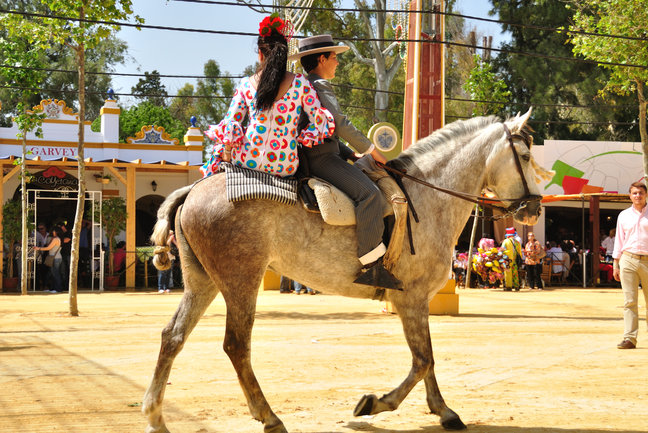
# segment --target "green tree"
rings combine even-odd
[[[197,98],[195,102],[196,110],[194,114],[197,118],[199,123],[204,125],[209,124],[217,124],[226,114],[230,103],[230,99],[233,94],[236,83],[235,80],[226,78],[216,78],[222,75],[220,67],[215,60],[210,59],[204,65],[203,72],[206,78],[197,80],[196,91]],[[218,99],[213,97],[218,95]],[[226,71],[224,75],[228,75]]]
[[[26,168],[27,144],[27,133],[34,132],[36,136],[42,137],[41,125],[45,116],[41,113],[32,112],[28,102],[36,92],[32,89],[39,87],[44,77],[41,61],[43,57],[36,46],[20,35],[5,32],[5,36],[0,38],[0,57],[10,64],[22,67],[18,68],[0,68],[0,81],[22,88],[12,89],[18,101],[13,119],[18,128],[17,138],[21,139],[22,148],[20,161],[21,171],[21,191],[23,192],[20,207],[21,211],[19,220],[12,220],[4,219],[3,226],[8,228],[8,224],[15,224],[19,221],[21,233],[20,237],[21,245],[27,245],[28,233],[28,216],[26,186],[27,172]],[[27,295],[27,248],[21,248],[21,294]],[[0,16],[0,23],[4,23],[7,19]],[[10,253],[13,255],[13,248]],[[14,262],[10,262],[11,267]]]
[[[602,86],[601,81],[606,80],[609,73],[593,64],[555,59],[550,57],[573,58],[572,45],[565,33],[552,30],[568,25],[573,15],[572,11],[565,7],[565,2],[524,0],[513,2],[502,0],[490,0],[493,6],[492,13],[502,21],[516,23],[533,23],[534,27],[503,24],[502,29],[511,33],[511,40],[500,47],[503,51],[493,61],[494,68],[503,78],[511,92],[511,104],[508,112],[526,111],[530,106],[534,106],[534,119],[533,126],[539,138],[604,139],[618,138],[617,131],[610,132],[607,128],[610,122],[628,121],[625,111],[602,106],[598,93]],[[538,56],[517,55],[510,52],[534,53]],[[587,106],[592,108],[566,107],[560,105]]]
[[[131,88],[131,92],[139,99],[161,107],[167,106],[166,98],[169,96],[164,85],[162,84],[159,72],[155,69],[151,73],[147,72],[144,73],[145,77],[139,79],[138,83],[133,87]]]
[[[111,35],[104,40],[97,46],[91,49],[87,49],[85,57],[86,67],[85,88],[93,90],[86,93],[86,107],[85,118],[92,119],[98,117],[106,99],[106,91],[112,87],[112,77],[104,72],[114,71],[116,65],[124,65],[128,48],[126,42]],[[48,91],[42,93],[42,98],[53,98],[65,101],[68,107],[74,107],[77,101],[78,77],[78,72],[50,72],[41,87]],[[55,58],[48,56],[49,68],[65,71],[74,71],[76,67],[76,59],[73,53],[63,47]]]
[[[470,95],[475,102],[473,107],[472,114],[476,116],[493,114],[503,116],[503,111],[510,96],[511,92],[507,90],[507,86],[505,82],[493,72],[493,68],[491,64],[482,60],[481,56],[475,54],[474,59],[474,67],[471,72],[463,87]],[[500,104],[482,102],[483,101],[504,101]]]
[[[191,117],[196,115],[196,103],[197,99],[195,96],[194,87],[195,86],[189,83],[184,83],[186,84],[177,91],[177,97],[173,98],[169,106],[169,111],[171,116],[184,122],[188,125]]]
[[[569,39],[573,46],[573,52],[596,62],[617,63],[613,65],[601,63],[600,66],[609,71],[609,75],[601,94],[611,93],[625,95],[635,93],[638,101],[638,120],[643,152],[644,173],[648,173],[648,133],[646,129],[646,120],[648,100],[646,95],[648,80],[648,8],[643,0],[578,0],[573,3],[574,13],[570,30],[586,32],[590,34],[570,33]],[[603,36],[605,35],[619,35],[627,38]],[[639,67],[622,66],[624,65],[639,65]]]
[[[445,110],[446,122],[450,123],[458,118],[464,118],[472,115],[472,105],[464,101],[471,98],[463,87],[475,65],[473,56],[476,51],[463,46],[448,44],[445,48]],[[472,45],[483,36],[474,28],[467,28],[465,19],[461,16],[445,15],[445,39],[459,44]],[[465,11],[455,10],[456,0],[446,2],[446,12],[461,14]]]
[[[172,116],[168,108],[159,106],[147,101],[122,111],[120,118],[120,142],[126,142],[126,138],[131,137],[141,130],[142,126],[149,125],[163,126],[165,130],[171,137],[179,139],[179,143],[183,143],[183,139],[190,122],[184,122]]]
[[[76,107],[77,100],[78,76],[76,70],[76,54],[63,45],[52,40],[50,46],[45,50],[39,50],[40,63],[37,67],[49,69],[39,72],[43,78],[35,88],[40,89],[31,93],[28,100],[24,102],[30,107],[38,105],[41,100],[50,98],[65,101],[68,107]],[[97,92],[88,92],[86,99],[86,118],[92,118],[97,117],[104,102],[106,90],[111,87],[112,80],[111,76],[103,73],[113,71],[116,65],[124,64],[127,50],[127,43],[111,35],[102,41],[99,46],[86,49],[86,69],[89,73],[86,77],[86,88],[91,89],[97,89]],[[3,103],[2,112],[5,116],[0,117],[0,126],[11,126],[11,120],[16,114],[15,108],[21,100],[19,92],[14,89],[0,88],[0,99]],[[32,1],[0,0],[0,9],[13,10],[29,13],[46,14],[50,12],[47,6],[39,1]],[[9,58],[0,55],[0,65],[23,65],[11,62]],[[0,38],[8,38],[9,28],[0,25]],[[10,86],[22,86],[22,80],[6,84]],[[94,75],[90,72],[102,72]]]
[[[41,16],[26,17],[14,14],[5,17],[9,34],[19,35],[38,45],[44,51],[50,49],[54,44],[66,47],[75,54],[78,78],[78,133],[79,139],[77,147],[78,161],[78,176],[79,180],[77,206],[72,238],[69,295],[69,311],[71,316],[78,316],[77,287],[80,230],[83,217],[86,188],[85,178],[84,139],[86,100],[86,50],[99,46],[105,39],[118,30],[119,26],[104,23],[129,19],[133,13],[131,0],[41,0],[41,4],[48,8],[48,13]],[[135,15],[134,20],[140,24],[144,21]],[[67,19],[54,18],[63,16]]]
[[[197,124],[201,129],[206,129],[208,124],[216,124],[220,122],[227,112],[236,83],[234,79],[223,77],[218,62],[210,59],[205,63],[203,71],[205,78],[198,79],[195,88],[193,84],[187,83],[177,92],[179,97],[173,99],[169,107],[169,111],[172,117],[181,121],[185,131],[189,124],[192,116],[196,116]]]

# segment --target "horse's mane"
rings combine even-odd
[[[415,162],[417,158],[428,153],[438,147],[445,146],[459,138],[472,134],[490,125],[502,120],[495,116],[488,116],[486,117],[477,117],[465,120],[458,120],[434,132],[430,135],[419,140],[393,160],[389,162],[394,168],[407,171]]]

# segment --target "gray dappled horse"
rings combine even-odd
[[[352,283],[361,267],[358,261],[354,226],[328,226],[320,217],[297,206],[262,200],[231,203],[226,200],[224,174],[219,174],[172,193],[161,206],[152,240],[159,246],[164,245],[173,219],[180,253],[185,290],[177,311],[162,333],[161,349],[153,377],[143,401],[143,411],[148,417],[147,433],[167,432],[162,413],[163,396],[173,362],[206,309],[220,291],[226,303],[226,331],[223,346],[236,371],[252,416],[263,424],[265,433],[286,433],[286,428],[270,407],[254,374],[251,363],[251,336],[258,292],[264,273],[268,268],[322,292],[358,298],[373,298],[375,288]],[[398,312],[413,359],[410,373],[400,385],[382,397],[365,394],[354,410],[356,416],[395,410],[418,382],[424,380],[429,408],[447,429],[462,429],[466,426],[445,403],[436,382],[428,319],[428,301],[446,282],[450,271],[453,248],[474,207],[471,203],[405,179],[404,183],[421,221],[411,225],[416,255],[404,250],[392,272],[404,283],[404,291],[387,290],[386,297]],[[503,123],[494,117],[482,117],[453,123],[414,144],[396,159],[395,166],[407,170],[408,174],[447,189],[478,195],[486,188],[504,200],[504,206],[517,206],[531,194],[536,199],[522,204],[513,217],[523,224],[535,224],[540,211],[536,182],[525,181],[547,173],[531,159],[529,133],[524,130],[531,110],[523,116],[518,116]],[[516,168],[514,151],[520,156],[521,172]],[[504,123],[513,135],[509,140]]]

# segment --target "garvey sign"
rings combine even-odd
[[[77,156],[77,149],[73,147],[63,147],[41,146],[34,146],[29,148],[30,156],[39,156],[44,159],[50,159],[53,157],[58,159],[63,157],[74,158]]]

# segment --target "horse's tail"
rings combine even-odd
[[[170,248],[167,244],[169,233],[173,226],[173,220],[177,209],[184,201],[194,185],[189,185],[176,190],[167,197],[158,210],[157,215],[158,219],[155,225],[151,238],[152,245],[155,245],[153,261],[153,265],[159,270],[166,270],[170,268],[171,264],[168,254]]]

